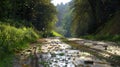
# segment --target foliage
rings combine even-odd
[[[51,32],[47,32],[47,31],[42,33],[42,36],[45,37],[64,37],[62,35],[53,30]]]
[[[24,20],[20,20],[8,19],[1,19],[0,22],[2,24],[8,24],[12,26],[14,26],[18,28],[25,27],[33,27],[32,22],[29,22]],[[28,25],[28,23],[29,23],[29,24]]]
[[[120,27],[120,21],[119,23],[120,19],[120,16],[119,18],[120,14],[120,11],[117,11],[113,17],[109,20],[108,19],[108,23],[105,24],[102,28],[98,34],[112,34],[110,35],[116,34],[114,35],[119,34],[120,34],[119,27],[120,29],[119,25]]]
[[[37,30],[42,31],[49,31],[47,32],[51,31],[52,28],[56,20],[56,15],[55,17],[56,13],[56,10],[54,6],[52,6],[54,5],[49,2],[47,4],[44,2],[42,2],[36,5],[35,6],[34,10],[35,8],[35,15],[34,13],[35,16],[32,21],[34,22],[32,23],[35,27]]]
[[[34,32],[32,28],[24,28],[26,27],[20,28],[16,28],[9,25],[5,25],[1,24],[0,27],[0,59],[2,59],[2,58],[7,56],[9,53],[9,55],[14,54],[16,50],[22,49],[26,47],[29,43],[35,41],[38,37],[38,35]]]
[[[0,61],[0,67],[13,67],[13,63],[12,59],[13,61],[13,56],[7,55],[7,57],[1,60]]]
[[[72,21],[73,19],[72,25],[74,25],[70,28],[72,28],[72,34],[77,37],[81,36],[82,35],[97,34],[99,34],[99,32],[105,34],[103,33],[107,31],[107,33],[112,33],[117,34],[120,32],[116,32],[119,31],[119,25],[117,25],[115,24],[119,24],[119,20],[114,20],[116,21],[114,24],[113,20],[117,17],[114,18],[115,15],[116,17],[116,12],[120,13],[118,12],[120,11],[118,5],[119,7],[119,0],[104,0],[106,1],[100,0],[72,0],[73,4],[72,3],[73,14],[72,12],[73,16],[73,17]],[[111,24],[115,25],[114,27],[117,27],[114,29]],[[107,27],[106,29],[106,25],[107,26],[109,25],[112,27]],[[100,32],[103,30],[104,32]],[[116,31],[115,33],[114,30],[116,30]],[[109,30],[109,31],[106,30],[110,29]]]
[[[88,30],[92,29],[94,27],[90,25],[93,25],[93,21],[92,14],[91,15],[92,11],[90,5],[88,1],[89,0],[73,0],[73,5],[72,6],[73,10],[72,15],[73,13],[73,17],[72,22],[73,20],[72,25],[74,25],[70,28],[72,28],[72,32],[73,36],[77,36],[84,35],[88,33]]]
[[[52,31],[52,32],[54,36],[63,37],[63,36],[55,31]]]
[[[18,21],[14,23],[13,24],[17,26],[18,24],[28,26],[26,27],[33,25],[35,29],[39,30],[40,31],[46,31],[46,30],[48,31],[52,29],[54,24],[55,24],[56,18],[56,12],[57,14],[55,7],[51,2],[51,0],[3,0],[5,1],[1,0],[0,3],[0,20],[5,19],[12,19]],[[21,23],[17,22],[20,20],[25,21],[25,23]]]
[[[65,4],[61,3],[62,4],[59,4],[55,7],[57,7],[58,15],[57,13],[58,21],[56,24],[56,29],[55,30],[59,33],[63,35],[68,37],[71,36],[71,32],[70,34],[71,30],[70,32],[71,26],[71,17],[72,15],[71,14],[72,10],[70,10],[70,3]]]
[[[81,36],[82,38],[94,40],[99,40],[108,41],[119,42],[120,40],[120,35],[111,35],[107,34],[105,35],[93,35]]]
[[[66,31],[67,30],[63,29],[63,25],[60,26],[55,28],[55,32],[56,31],[61,34],[64,35]]]
[[[38,62],[41,64],[45,67],[49,67],[49,63],[44,61],[40,61],[42,62]]]
[[[20,50],[26,47],[31,42],[35,41],[38,37],[38,36],[35,32],[35,31],[39,31],[40,35],[43,35],[40,33],[46,34],[50,36],[53,35],[51,32],[57,19],[56,16],[56,12],[57,14],[55,7],[51,2],[51,0],[0,0],[0,60],[7,60],[7,56],[12,55],[19,50]],[[2,64],[1,64],[2,62],[0,61],[0,67],[2,67]],[[3,66],[4,67],[10,67],[8,66]],[[35,29],[32,29],[33,28]]]

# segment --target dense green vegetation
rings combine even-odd
[[[39,37],[32,28],[24,28],[26,27],[20,28],[16,28],[12,26],[3,24],[1,24],[0,27],[0,61],[1,59],[5,65],[6,63],[7,65],[7,63],[2,60],[5,60],[8,62],[7,60],[10,59],[10,56],[14,56],[15,53],[18,52],[28,46],[28,43],[29,45],[31,41],[32,42],[36,41]],[[0,63],[0,67],[4,67],[6,66],[1,66],[2,64],[1,65]],[[0,62],[3,63],[1,61]],[[9,59],[6,59],[7,58]]]
[[[101,0],[72,0],[73,4],[72,9],[73,7],[73,20],[72,25],[73,23],[72,30],[73,36],[80,37],[78,36],[87,35],[94,34],[94,35],[98,34],[99,35],[110,35],[119,34],[119,20],[120,22],[119,18],[120,18],[119,16],[118,18],[120,10],[119,5],[120,7],[120,1],[118,0],[103,0],[105,1]]]
[[[120,38],[120,30],[119,32],[120,26],[119,28],[120,22],[119,24],[120,20],[120,10],[119,5],[120,7],[120,1],[118,0],[103,0],[105,1],[101,0],[72,0],[70,3],[66,4],[62,4],[62,3],[56,6],[58,11],[58,21],[56,25],[57,27],[57,31],[65,36],[74,37],[81,37],[89,39],[98,40],[103,40],[112,41],[117,42],[115,41],[120,41],[119,36]]]
[[[20,25],[24,25],[28,27],[32,25],[34,28],[38,30],[43,32],[47,31],[49,32],[52,28],[53,30],[53,25],[55,24],[56,18],[56,12],[57,14],[55,7],[51,2],[51,0],[14,0],[16,1],[12,0],[1,0],[0,3],[0,20],[2,21],[11,20],[11,19],[18,22],[19,23],[12,22],[14,23],[10,23],[13,25],[20,24]],[[25,21],[25,23],[21,23],[17,21]]]
[[[53,0],[0,0],[0,67],[8,67],[12,66],[9,61],[11,60],[15,53],[16,52],[23,49],[28,46],[28,44],[35,41],[40,37],[50,37],[57,36],[64,37],[62,36],[71,37],[82,37],[87,39],[98,40],[104,40],[118,42],[120,41],[120,30],[119,32],[120,26],[119,28],[120,24],[120,7],[119,9],[120,4],[120,0],[71,0],[71,2],[66,4],[61,3],[55,7],[51,2]]]
[[[55,31],[50,32],[54,35],[53,36],[63,37],[63,36]]]
[[[56,16],[57,12],[55,7],[51,2],[51,0],[0,0],[0,67],[13,67],[12,64],[10,64],[11,61],[16,52],[18,52],[25,48],[29,46],[30,43],[35,41],[40,37],[55,36],[53,32],[52,34],[52,31],[54,27],[54,25],[57,19]]]
[[[65,4],[61,3],[60,5],[59,3],[56,7],[58,12],[57,17],[58,17],[58,21],[56,23],[56,30],[55,28],[56,31],[64,36],[69,37],[71,36],[71,30],[70,32],[71,28],[71,22],[72,18],[71,20],[72,14],[71,16],[72,10],[70,8],[70,4],[69,3]]]

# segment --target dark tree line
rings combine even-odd
[[[28,22],[24,23],[27,27],[28,26],[32,25],[36,29],[40,31],[44,31],[50,29],[48,30],[52,29],[52,25],[53,27],[55,20],[56,22],[56,12],[57,14],[55,6],[51,3],[51,0],[0,0],[0,18],[1,20],[6,19],[21,20],[27,21]]]

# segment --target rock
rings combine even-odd
[[[106,49],[104,50],[107,50],[108,46],[109,45],[104,45],[102,46]]]
[[[94,62],[95,61],[87,60],[83,62],[86,64],[93,64]]]
[[[32,50],[28,49],[29,50],[25,50],[28,52],[32,52]]]
[[[70,63],[66,66],[69,67],[74,67],[76,66],[72,63]]]
[[[84,45],[88,46],[92,46],[94,44],[92,43],[84,43]]]
[[[101,45],[105,45],[107,43],[103,42],[99,42],[96,44]]]
[[[76,67],[84,67],[84,64],[80,64]]]

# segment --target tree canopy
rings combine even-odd
[[[116,12],[119,12],[120,10],[119,5],[120,7],[120,1],[118,0],[72,0],[73,4],[72,6],[73,10],[73,20],[72,18],[73,22],[72,21],[73,26],[72,29],[73,35],[78,36],[92,34],[96,34],[103,30],[103,28],[105,28],[107,23],[107,25],[109,24],[109,20],[112,20],[116,14]],[[112,23],[116,24],[117,22],[118,24],[119,20],[118,21],[116,20],[117,21],[116,23],[112,22]],[[109,33],[107,34],[111,34],[111,32],[107,32],[106,34]],[[117,30],[116,33],[117,34],[118,34]],[[103,31],[102,33],[104,33]]]
[[[56,19],[56,14],[57,12],[55,7],[51,2],[51,0],[1,0],[0,3],[0,19],[8,19],[19,20],[23,20],[28,22],[23,25],[28,26],[30,26],[32,24],[34,28],[40,31],[41,31],[45,30],[44,31],[48,29],[51,29],[53,24],[55,23]]]

